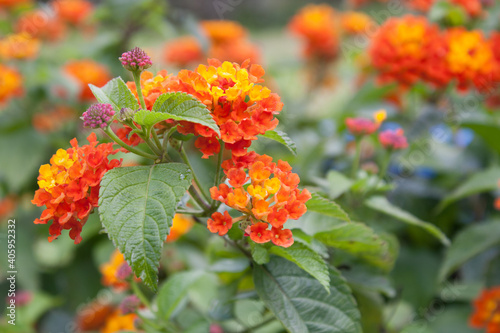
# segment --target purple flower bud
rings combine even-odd
[[[122,122],[126,121],[127,120],[132,119],[135,113],[135,111],[129,108],[122,108],[120,111],[118,116],[117,117],[118,120]]]
[[[123,314],[127,314],[135,312],[139,307],[141,303],[140,299],[135,295],[131,295],[124,298],[119,307],[121,313]]]
[[[100,128],[105,128],[111,120],[115,112],[110,104],[94,104],[87,109],[83,114],[82,118],[84,122],[84,127],[93,128],[91,129]]]
[[[137,47],[136,47],[130,51],[123,53],[119,59],[122,64],[124,68],[130,71],[139,71],[141,72],[146,69],[152,66],[152,62],[150,58],[145,51]]]

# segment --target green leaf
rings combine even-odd
[[[381,196],[373,196],[364,202],[366,206],[375,210],[383,213],[393,217],[405,223],[419,227],[425,230],[438,239],[445,245],[448,246],[450,242],[446,235],[438,228],[434,225],[430,223],[421,220],[416,217],[408,212],[390,203],[385,197]]]
[[[138,111],[134,116],[134,121],[141,125],[148,126],[152,126],[157,123],[169,119],[197,123],[210,128],[220,135],[220,130],[206,106],[193,96],[186,93],[177,92],[175,93],[167,93],[160,95],[153,106],[152,111],[144,110]]]
[[[147,166],[125,167],[112,169],[105,174],[101,182],[99,205],[99,213],[103,224],[110,238],[118,249],[122,252],[134,271],[135,275],[156,292],[157,286],[157,276],[162,247],[169,232],[178,202],[184,195],[191,184],[192,174],[186,165],[177,163],[170,163]]]
[[[324,286],[309,274],[301,269],[295,264],[285,259],[273,256],[268,264],[264,266],[255,266],[253,277],[257,293],[266,305],[282,323],[288,332],[295,333],[361,333],[360,320],[360,315],[350,290],[345,281],[334,268],[330,269],[330,293],[325,292]]]
[[[335,199],[347,191],[353,185],[353,181],[341,173],[333,170],[330,170],[327,175],[327,179],[329,187],[328,190],[329,196],[331,199]]]
[[[495,122],[491,122],[491,121],[487,123],[471,122],[462,123],[461,126],[471,129],[484,140],[484,142],[490,146],[494,150],[498,153],[500,153],[500,143],[498,139],[500,135],[500,128]]]
[[[260,265],[268,263],[270,259],[269,253],[266,247],[260,244],[250,241],[250,245],[251,253],[253,259],[256,263]]]
[[[343,221],[350,222],[350,219],[347,213],[335,202],[323,197],[317,193],[311,192],[312,196],[311,199],[306,202],[306,205],[308,210],[339,219]]]
[[[446,277],[454,271],[464,263],[470,259],[492,247],[500,243],[500,220],[493,220],[492,221],[476,224],[462,229],[456,236],[447,251],[439,273],[439,281],[443,281]]]
[[[272,130],[270,130],[265,133],[266,134],[260,135],[267,138],[278,142],[282,144],[295,156],[297,155],[297,148],[295,142],[290,138],[288,136],[285,132]]]
[[[280,256],[294,263],[319,281],[325,288],[329,292],[330,292],[329,288],[330,280],[328,269],[326,263],[320,255],[303,244],[295,242],[292,246],[286,248],[274,246],[270,249],[270,253]]]
[[[138,110],[140,106],[138,101],[134,95],[127,86],[125,82],[120,78],[122,77],[117,77],[108,82],[106,85],[101,88],[95,86],[89,83],[89,86],[96,99],[101,103],[108,104],[112,105],[112,106],[116,112],[120,112],[121,108],[129,108],[133,110]]]
[[[442,200],[437,209],[439,211],[441,211],[450,204],[456,201],[478,193],[496,190],[498,186],[497,181],[500,177],[500,168],[496,167],[497,168],[493,168],[475,173],[467,180],[463,183],[449,195]]]
[[[169,319],[174,311],[186,296],[191,286],[207,274],[202,271],[188,271],[174,274],[175,275],[170,276],[166,283],[160,288],[156,301],[158,306],[158,315],[165,320]]]
[[[391,251],[390,244],[365,224],[352,222],[353,223],[344,223],[334,226],[331,230],[318,233],[313,236],[328,246],[340,249],[362,259],[368,263],[386,270],[390,270],[394,264],[395,256]]]

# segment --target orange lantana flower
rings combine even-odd
[[[60,0],[56,1],[53,1],[52,4],[54,10],[57,16],[63,20],[72,24],[77,25],[82,23],[92,14],[93,10],[93,6],[91,2],[84,0]]]
[[[261,66],[255,64],[250,66],[248,61],[240,65],[211,59],[208,66],[200,65],[195,71],[183,70],[176,76],[168,75],[165,70],[160,72],[155,76],[149,72],[144,72],[141,78],[142,91],[146,101],[146,105],[149,110],[162,93],[179,91],[191,94],[207,106],[220,129],[221,136],[211,129],[198,124],[181,121],[177,131],[183,134],[194,134],[199,136],[194,145],[204,154],[202,158],[207,158],[212,155],[218,153],[220,149],[219,139],[225,142],[225,148],[231,151],[233,155],[240,156],[245,155],[250,144],[257,136],[275,128],[279,122],[274,115],[279,113],[283,106],[278,95],[271,92],[267,87],[260,85],[264,71]],[[129,81],[128,86],[136,94],[135,83]]]
[[[343,32],[348,33],[346,34],[354,35],[362,33],[370,33],[370,26],[375,26],[375,24],[369,15],[361,12],[346,12],[342,14],[341,20],[342,28]]]
[[[305,40],[306,44],[303,53],[306,58],[318,58],[328,60],[336,59],[339,49],[339,37],[338,28],[336,23],[337,19],[336,13],[334,9],[328,5],[324,4],[317,5],[311,4],[301,9],[292,19],[287,28],[294,34],[299,36]]]
[[[137,314],[133,313],[126,314],[122,314],[120,310],[117,310],[108,317],[104,326],[100,331],[100,333],[113,333],[125,331],[130,332],[135,332],[137,331],[135,323],[139,318]]]
[[[244,214],[246,220],[252,223],[244,229],[252,240],[258,243],[263,243],[271,241],[276,245],[286,247],[291,246],[293,242],[291,231],[282,228],[288,219],[297,219],[307,211],[305,204],[311,196],[308,190],[299,190],[298,185],[300,180],[297,174],[291,172],[291,168],[288,163],[280,160],[277,164],[272,162],[272,158],[266,155],[258,155],[253,152],[244,156],[238,157],[223,162],[224,171],[231,185],[233,175],[241,176],[234,170],[247,170],[251,182],[245,189],[239,180],[238,187],[231,188],[225,184],[210,189],[212,199],[220,201]],[[212,215],[213,220],[209,220],[209,230],[224,235],[232,226],[231,217],[225,211],[224,216],[217,212]]]
[[[92,92],[88,86],[88,84],[92,84],[101,87],[105,85],[111,78],[110,74],[108,70],[105,66],[91,60],[78,60],[76,61],[72,61],[68,63],[64,66],[64,71],[72,77],[77,80],[81,87],[80,98],[82,100],[93,100],[94,98]]]
[[[473,303],[475,310],[469,320],[470,325],[474,328],[485,328],[487,333],[500,333],[500,287],[497,286],[486,290],[483,290],[477,299]]]
[[[49,241],[56,239],[63,229],[71,229],[69,234],[76,244],[82,240],[80,234],[83,226],[86,222],[89,215],[97,205],[101,179],[107,171],[121,165],[121,160],[108,160],[109,155],[116,153],[111,143],[98,145],[95,133],[91,133],[88,137],[89,144],[80,147],[76,139],[71,140],[71,148],[66,150],[60,149],[52,157],[49,164],[42,165],[39,172],[38,181],[39,188],[35,193],[32,203],[38,206],[46,206],[40,217],[35,220],[34,224],[47,224],[47,222],[52,221],[49,231],[50,235]]]
[[[39,40],[24,32],[17,34],[11,34],[0,40],[0,58],[7,59],[7,60],[14,59],[33,59],[37,57],[39,53],[40,47],[40,42]]]
[[[407,87],[419,81],[425,81],[439,87],[448,84],[450,77],[445,62],[446,46],[442,36],[437,26],[428,22],[425,17],[407,15],[400,18],[391,18],[382,25],[372,40],[369,52],[372,64],[378,71],[380,82],[398,82],[403,87]]]
[[[175,39],[165,44],[164,48],[163,55],[165,62],[174,64],[180,67],[185,67],[191,64],[196,63],[200,63],[204,57],[204,53],[198,39],[192,36],[187,36]]]
[[[21,95],[23,91],[22,84],[22,78],[19,72],[15,69],[6,65],[0,64],[0,105],[5,103],[12,97]]]
[[[483,34],[480,30],[468,31],[462,28],[451,28],[446,33],[446,43],[447,47],[446,64],[448,69],[457,81],[459,89],[466,89],[473,85],[480,90],[486,90],[492,88],[499,69],[499,65],[494,56],[492,44],[484,38]]]
[[[30,35],[35,38],[53,41],[59,40],[66,34],[66,26],[63,21],[58,18],[57,16],[51,15],[45,11],[37,10],[36,11],[32,11],[25,14],[19,18],[16,24],[16,31],[19,33],[25,33]]]

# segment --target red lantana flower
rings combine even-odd
[[[473,303],[475,309],[473,315],[469,318],[469,322],[472,327],[480,329],[485,328],[487,333],[500,333],[500,287],[498,286],[487,290],[483,290],[477,299]]]

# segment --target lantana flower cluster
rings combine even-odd
[[[21,75],[16,69],[6,65],[0,63],[0,105],[5,103],[13,97],[21,95],[23,91],[23,80]]]
[[[32,203],[40,207],[46,206],[40,217],[35,220],[35,224],[46,224],[51,221],[49,242],[56,239],[63,229],[70,229],[69,235],[77,245],[82,239],[80,233],[90,214],[94,208],[98,206],[98,198],[101,179],[107,171],[120,166],[122,161],[117,159],[109,159],[109,155],[116,154],[112,143],[98,144],[95,133],[88,135],[89,145],[79,146],[76,139],[71,140],[71,148],[65,150],[60,148],[52,157],[49,164],[42,165],[39,171],[38,182],[39,188],[35,193]]]
[[[456,28],[440,31],[437,25],[431,23],[424,17],[408,15],[402,17],[389,19],[382,25],[372,40],[369,52],[372,65],[378,70],[380,82],[398,82],[402,88],[406,88],[418,82],[426,82],[437,88],[441,88],[455,81],[459,90],[474,88],[483,91],[493,88],[495,81],[498,80],[500,65],[494,55],[492,42],[484,37],[481,31],[468,31],[462,28]]]
[[[483,290],[477,299],[473,303],[475,310],[469,320],[470,325],[474,328],[481,329],[486,329],[485,333],[500,333],[500,285],[489,289]]]
[[[111,75],[107,67],[92,60],[88,59],[81,60],[78,60],[67,62],[63,68],[64,72],[74,79],[80,86],[80,90],[79,99],[83,101],[94,100],[94,96],[88,85],[91,84],[95,85],[99,87],[103,86],[111,79]]]
[[[222,62],[211,58],[208,65],[200,65],[195,71],[183,70],[176,76],[169,75],[164,71],[160,72],[155,76],[149,72],[144,72],[141,78],[142,92],[145,99],[147,108],[151,109],[157,98],[163,93],[180,91],[191,94],[207,106],[220,129],[221,135],[219,139],[217,133],[208,127],[183,121],[179,122],[178,131],[183,134],[193,134],[199,136],[194,144],[203,154],[203,159],[220,152],[220,138],[225,144],[225,148],[231,151],[234,156],[244,156],[252,141],[257,139],[257,136],[277,127],[278,121],[275,117],[282,109],[283,105],[279,96],[266,87],[259,84],[265,72],[261,66],[254,64],[250,65],[248,60],[241,65],[234,63]],[[128,85],[133,92],[137,94],[135,83],[129,81]]]
[[[228,160],[223,163],[223,168],[228,180],[229,185],[224,183],[210,189],[211,197],[242,213],[242,217],[233,220],[226,210],[223,214],[219,212],[214,213],[207,223],[208,230],[224,236],[232,226],[234,222],[241,221],[246,234],[256,243],[265,243],[272,241],[276,246],[288,247],[293,244],[293,236],[291,230],[285,229],[284,225],[288,219],[299,219],[307,210],[305,203],[312,197],[307,189],[299,190],[298,187],[300,180],[299,176],[293,172],[289,164],[281,160],[276,163],[272,162],[272,157],[265,155],[259,155],[253,152],[245,156]]]
[[[256,45],[250,42],[247,37],[248,33],[246,29],[237,22],[226,20],[209,20],[200,22],[200,31],[207,37],[209,44],[208,50],[204,51],[200,41],[195,36],[184,36],[173,40],[164,45],[164,59],[167,63],[171,63],[181,67],[194,63],[201,63],[205,57],[221,59],[233,62],[241,63],[248,59],[253,63],[258,63],[260,60],[260,52]]]

